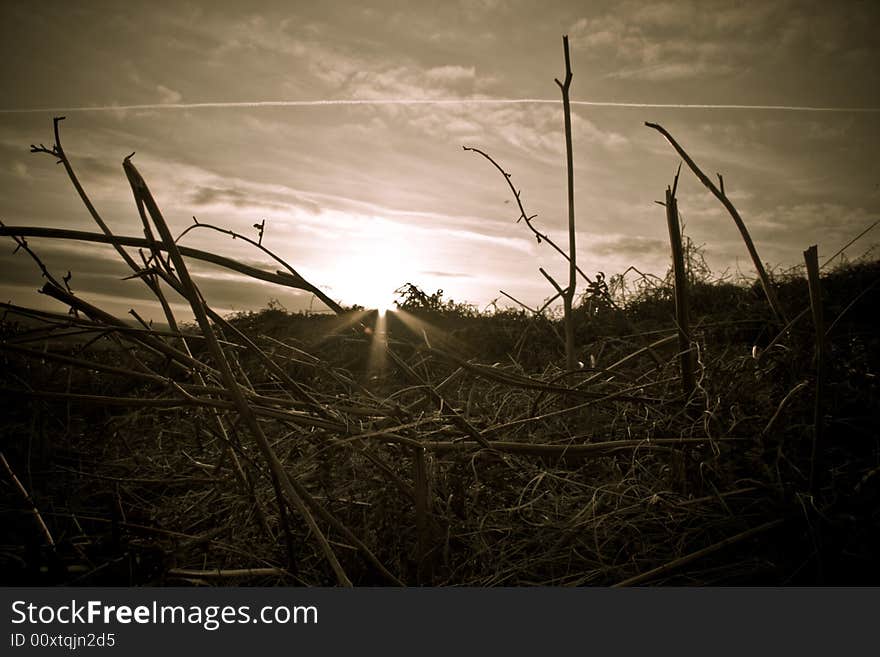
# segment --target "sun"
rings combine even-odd
[[[347,267],[348,275],[340,286],[346,299],[352,304],[356,304],[370,310],[376,309],[383,314],[394,307],[395,289],[401,285],[400,276],[405,275],[394,266],[381,257],[359,258]]]
[[[395,290],[417,275],[420,268],[413,240],[406,240],[402,231],[390,222],[377,222],[350,242],[346,253],[339,253],[333,267],[333,288],[335,295],[348,305],[358,305],[370,310],[377,310],[382,314],[395,308]]]

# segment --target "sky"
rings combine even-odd
[[[568,242],[562,99],[554,78],[564,78],[562,34],[570,36],[573,100],[640,105],[719,105],[713,108],[575,105],[572,110],[578,263],[586,273],[618,274],[631,266],[662,275],[671,263],[664,209],[658,205],[680,162],[674,150],[645,121],[661,123],[708,174],[723,173],[726,190],[745,220],[763,260],[775,269],[793,267],[812,243],[827,257],[879,217],[880,4],[873,2],[529,2],[493,0],[434,2],[24,2],[5,0],[0,6],[0,218],[6,224],[98,231],[63,171],[49,155],[29,153],[30,144],[52,144],[52,116],[63,115],[62,144],[86,191],[115,234],[143,235],[121,163],[130,153],[176,235],[197,220],[256,238],[254,224],[266,220],[263,243],[336,301],[370,307],[387,305],[405,282],[484,309],[504,291],[533,306],[554,294],[539,267],[566,281],[566,262],[530,234],[500,173],[464,145],[489,152],[509,173],[536,225],[564,247]],[[110,247],[93,244],[32,238],[29,243],[58,277],[71,270],[74,293],[121,317],[133,306],[158,321],[162,316]],[[716,273],[755,276],[747,251],[724,208],[685,167],[677,192],[686,234],[703,247],[707,263]],[[325,309],[314,297],[193,261],[192,272],[209,303],[220,312],[258,310],[275,298],[290,311]],[[40,271],[7,237],[0,253],[0,298],[21,305],[59,310],[57,302],[38,294]],[[274,265],[253,247],[207,229],[195,229],[180,243],[274,270]],[[398,101],[261,107],[260,101]],[[847,111],[730,108],[735,105],[841,108]],[[871,247],[871,234],[852,248],[854,257]],[[541,99],[550,103],[485,102]]]

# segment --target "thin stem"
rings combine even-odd
[[[569,284],[563,295],[565,316],[566,356],[567,369],[572,370],[577,368],[577,360],[575,352],[574,319],[572,315],[572,309],[576,288],[576,239],[574,197],[574,174],[570,100],[569,96],[572,77],[569,50],[568,36],[563,37],[565,65],[566,72],[564,82],[556,81],[561,90],[563,101],[565,140],[566,144],[568,219],[569,243]]]

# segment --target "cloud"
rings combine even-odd
[[[243,191],[236,189],[220,189],[215,187],[201,186],[191,192],[190,198],[190,202],[199,206],[205,206],[219,204],[230,204],[239,207],[247,203],[247,196]]]
[[[391,239],[403,245],[425,244],[436,248],[440,246],[453,250],[456,242],[469,244],[473,246],[488,246],[530,254],[534,249],[532,241],[524,238],[502,236],[479,231],[481,220],[463,222],[472,226],[455,228],[449,222],[439,221],[427,223],[419,220],[418,214],[398,213],[394,220],[371,214],[325,208],[319,216],[296,222],[296,230],[308,232],[327,241],[345,241],[354,245],[366,243],[372,240]]]
[[[13,175],[19,179],[27,181],[32,180],[32,176],[29,174],[27,165],[19,161],[15,161],[10,167],[10,170]]]
[[[445,66],[431,68],[426,71],[426,76],[427,80],[444,84],[456,84],[463,81],[472,82],[476,77],[476,70],[474,66],[467,67],[447,65]]]
[[[112,179],[121,183],[124,179],[124,174],[121,165],[117,163],[111,164],[107,158],[101,158],[89,155],[83,155],[71,154],[69,156],[73,167],[79,176],[92,180],[107,180]]]
[[[161,162],[159,167],[145,167],[142,172],[149,177],[148,182],[167,186],[165,199],[186,199],[186,203],[175,202],[176,207],[194,206],[217,213],[226,212],[250,211],[250,215],[258,211],[267,211],[294,216],[319,213],[322,205],[309,193],[282,185],[260,182],[250,179],[224,175],[195,165],[189,165],[171,160]],[[154,179],[153,174],[157,169],[161,172],[160,177]]]
[[[634,13],[635,20],[641,25],[665,28],[672,28],[686,23],[693,18],[694,8],[683,2],[658,2],[637,8]]]
[[[805,203],[789,205],[779,205],[773,209],[756,213],[750,221],[752,225],[759,227],[762,234],[769,238],[782,236],[794,232],[804,241],[815,240],[821,235],[825,237],[824,241],[828,247],[833,246],[828,239],[845,242],[850,237],[854,237],[862,228],[876,220],[880,216],[876,211],[872,212],[861,207],[825,202],[827,203]]]
[[[661,81],[684,80],[739,75],[757,66],[772,67],[784,60],[804,65],[818,57],[863,61],[872,35],[864,24],[872,20],[858,12],[827,6],[784,1],[778,2],[734,4],[676,0],[675,2],[619,3],[612,12],[581,18],[574,22],[570,30],[573,48],[592,56],[609,70],[605,75],[610,78]]]
[[[407,108],[400,110],[411,126],[419,130],[470,146],[481,145],[494,151],[499,144],[510,146],[521,152],[548,162],[558,163],[565,153],[563,109],[549,105],[509,105],[480,107],[466,106],[439,106],[426,112]],[[618,132],[602,128],[577,112],[572,112],[572,137],[578,146],[596,146],[615,153],[629,146],[629,138]]]
[[[615,67],[604,75],[610,78],[665,81],[703,77],[709,75],[727,75],[737,69],[732,62],[744,47],[733,44],[730,49],[718,48],[716,33],[706,34],[707,27],[688,29],[695,24],[702,25],[699,8],[686,7],[684,3],[663,3],[654,5],[578,21],[573,27],[572,43],[574,48],[605,59],[606,65]]]
[[[603,257],[612,256],[616,258],[631,259],[637,259],[644,256],[654,256],[667,254],[669,250],[668,244],[662,240],[639,236],[616,235],[614,236],[604,236],[590,244],[589,250],[596,255]]]
[[[420,99],[434,99],[453,98],[471,94],[482,86],[481,81],[474,67],[465,67],[454,65],[426,68],[420,66],[404,64],[377,68],[361,68],[348,74],[340,86],[341,91],[356,99],[407,98]]]
[[[441,278],[449,278],[466,279],[473,278],[473,275],[469,274],[456,272],[434,271],[421,271],[420,273],[424,275],[436,277]]]
[[[158,84],[155,89],[159,92],[160,102],[170,104],[180,103],[182,101],[183,97],[181,93],[175,90],[169,88],[161,84]]]
[[[243,210],[255,212],[259,210],[294,215],[298,215],[303,211],[314,213],[318,213],[321,208],[316,204],[296,199],[291,196],[279,193],[268,195],[263,190],[254,190],[246,191],[240,188],[220,188],[208,186],[198,186],[189,194],[189,201],[194,205],[216,212],[222,212],[230,209]]]
[[[608,74],[608,78],[637,79],[659,82],[699,77],[711,75],[716,76],[721,76],[729,74],[735,71],[736,67],[715,62],[701,61],[692,61],[690,62],[673,62],[648,65],[635,68],[621,69]]]
[[[150,293],[140,281],[121,281],[131,272],[109,246],[72,242],[55,241],[29,238],[28,243],[50,271],[59,281],[69,271],[74,275],[69,283],[76,294],[113,293],[139,299],[149,298]],[[45,283],[38,266],[22,251],[13,256],[7,253],[2,254],[3,284],[27,288],[34,291]]]

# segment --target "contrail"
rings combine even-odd
[[[338,99],[259,101],[142,104],[33,108],[12,109],[0,107],[0,114],[20,114],[74,112],[102,112],[148,110],[191,110],[204,109],[339,106],[427,105],[516,105],[559,104],[558,100],[534,98],[517,98],[495,99],[482,98],[470,99],[418,99],[396,98],[392,99]],[[597,107],[661,109],[743,110],[813,112],[864,113],[880,113],[880,107],[845,107],[782,105],[639,103],[625,102],[575,100],[570,105]]]

